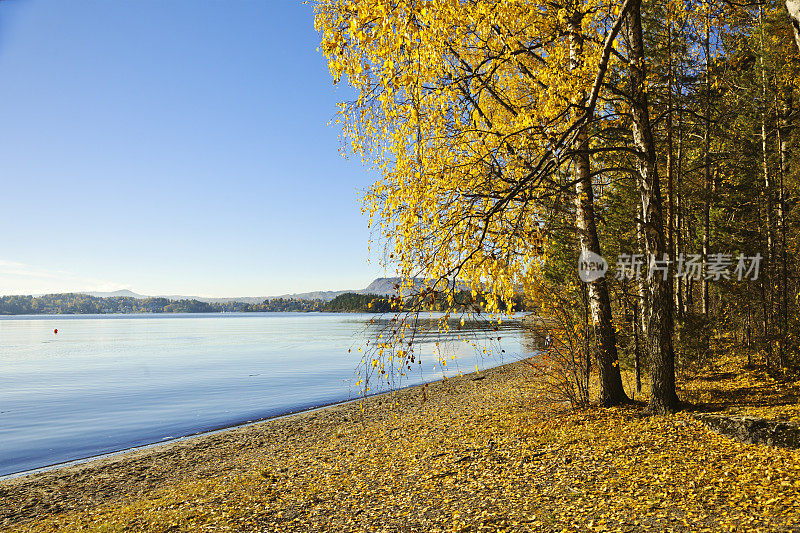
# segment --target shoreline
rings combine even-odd
[[[245,422],[238,422],[208,430],[204,430],[181,436],[168,438],[156,442],[123,448],[119,450],[83,457],[66,461],[62,461],[31,469],[0,475],[0,487],[3,482],[41,473],[49,472],[63,468],[84,464],[129,453],[153,448],[191,439],[198,438],[252,425],[263,423],[348,403],[360,400],[360,398],[336,401],[316,406],[300,409],[273,416],[261,418]],[[386,394],[390,391],[375,394]],[[409,385],[413,387],[418,385]]]
[[[282,399],[279,389],[264,395],[259,388],[272,391],[268,376],[246,381],[253,399],[245,402],[238,400],[238,393],[223,392],[206,407],[215,416],[203,416],[202,405],[197,409],[191,402],[197,393],[187,388],[181,397],[193,411],[186,417],[182,412],[162,422],[155,417],[137,417],[138,413],[116,425],[117,413],[131,409],[130,400],[121,400],[117,411],[94,400],[87,402],[80,387],[96,379],[94,375],[76,380],[75,393],[67,397],[70,406],[87,404],[86,412],[59,407],[41,416],[34,431],[26,431],[30,421],[25,419],[16,405],[30,406],[32,401],[21,393],[12,397],[14,409],[8,420],[10,435],[15,437],[8,445],[0,474],[0,483],[21,477],[162,445],[216,432],[359,399],[362,392],[354,385],[356,366],[337,373],[344,379],[342,384],[318,393],[311,391]],[[228,322],[216,319],[227,317],[233,320],[251,318],[260,324],[261,317],[273,317],[280,322],[263,322],[281,325],[284,320],[299,324],[340,323],[352,329],[369,320],[369,315],[346,313],[241,313],[237,314],[127,314],[101,315],[40,315],[0,317],[0,323],[5,320],[22,320],[34,330],[44,330],[47,337],[54,338],[45,323],[64,321],[63,327],[57,323],[62,339],[72,328],[75,333],[83,332],[92,325],[78,327],[77,322],[137,322],[135,318],[168,322],[172,319],[199,319],[198,326],[188,325],[201,331],[211,328],[201,324],[205,318],[214,319],[221,329]],[[425,381],[442,379],[442,372],[422,370],[396,383],[403,388]],[[44,339],[40,347],[30,351],[46,363],[45,357],[51,352],[61,353],[62,348],[51,348],[48,339]],[[517,359],[502,356],[481,360],[479,364],[492,366]],[[446,368],[448,377],[458,371],[468,372],[471,365]],[[302,370],[298,370],[292,385],[296,391],[301,387]],[[386,386],[374,388],[367,395],[388,392]],[[108,429],[125,426],[126,432]],[[109,365],[110,371],[117,372],[116,367]],[[14,383],[25,383],[22,378]],[[94,423],[94,414],[100,422]],[[519,325],[509,323],[514,329]],[[66,324],[74,321],[74,327]],[[215,384],[221,380],[212,378]]]
[[[395,389],[372,393],[354,398],[329,402],[314,406],[290,410],[284,413],[243,422],[237,422],[206,430],[199,431],[177,437],[173,437],[150,443],[128,447],[117,450],[49,464],[43,466],[11,473],[0,475],[0,489],[4,482],[33,475],[55,471],[64,468],[81,465],[105,459],[111,459],[121,455],[168,445],[179,442],[209,436],[228,431],[269,422],[348,404],[354,402],[409,389],[426,387],[445,380],[453,379],[460,376],[451,376],[424,383],[407,385]],[[483,373],[501,367],[518,363],[520,361],[513,361],[482,370]],[[471,372],[462,376],[473,375],[477,372]]]
[[[15,479],[0,484],[0,531],[30,532],[91,531],[426,531],[527,531],[531,532],[590,531],[799,531],[800,450],[743,443],[713,433],[689,413],[650,417],[637,405],[607,408],[564,409],[539,397],[530,367],[523,360],[483,371],[369,397],[362,401],[339,404]],[[695,376],[683,384],[687,396],[725,402],[719,391],[721,380],[737,391],[743,384],[718,367]],[[753,369],[748,375],[768,388],[749,400],[756,405],[770,400],[775,407],[798,398]]]
[[[52,313],[20,314],[0,313],[0,320],[15,318],[25,318],[29,319],[38,318],[55,319],[64,318],[69,319],[75,317],[100,318],[123,317],[193,317],[229,315],[245,316],[275,314],[311,315],[309,314],[325,315],[356,314],[372,316],[384,316],[393,314],[393,312],[387,312],[352,310],[343,310],[339,311],[329,310],[322,311],[314,310],[294,310],[290,311],[219,311],[197,312],[128,312],[106,313]],[[530,311],[515,311],[514,316],[504,315],[503,320],[538,320],[545,324],[546,320]],[[421,311],[420,314],[426,313],[444,314],[444,311]],[[454,312],[453,317],[458,316]]]
[[[442,401],[454,401],[449,392],[464,385],[483,384],[494,380],[488,378],[514,373],[523,363],[518,360],[484,370],[401,388],[269,418],[137,447],[7,475],[0,479],[0,528],[21,524],[53,512],[72,511],[113,501],[139,497],[165,485],[199,480],[214,475],[240,475],[249,469],[241,461],[242,456],[261,449],[266,445],[275,448],[284,448],[294,443],[296,434],[307,433],[315,438],[322,434],[335,437],[344,431],[349,432],[356,426],[365,426],[387,419],[394,412],[381,404],[392,402],[404,404],[403,409],[432,408]]]

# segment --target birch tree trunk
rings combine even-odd
[[[786,195],[784,185],[786,176],[790,170],[789,141],[791,126],[790,118],[792,111],[792,94],[790,88],[780,102],[778,132],[779,167],[778,212],[778,227],[781,239],[781,243],[780,310],[781,332],[780,341],[779,364],[782,368],[786,366],[786,349],[785,345],[788,332],[788,301],[787,242],[786,219]]]
[[[683,130],[682,115],[680,107],[680,103],[678,103],[678,138],[677,161],[676,189],[675,236],[675,247],[674,252],[676,257],[683,253],[683,215],[682,210],[684,206],[682,199],[682,163],[684,150],[683,147]],[[686,299],[684,296],[684,279],[678,276],[675,291],[675,307],[677,316],[682,317],[686,311]]]
[[[796,43],[800,50],[800,0],[786,0],[785,4],[790,17],[791,25],[792,25]]]
[[[764,327],[767,345],[766,355],[767,359],[767,367],[769,367],[772,354],[772,332],[770,316],[773,311],[773,300],[772,295],[774,276],[774,238],[772,212],[773,208],[772,195],[772,183],[768,163],[767,110],[767,86],[766,69],[764,61],[764,41],[763,34],[764,30],[763,9],[763,4],[759,4],[760,48],[761,90],[760,115],[762,160],[762,170],[764,182],[764,186],[767,242],[767,261],[765,271],[765,280],[767,284],[766,299],[766,309],[764,319]]]
[[[636,149],[643,222],[643,229],[646,254],[660,260],[668,253],[664,227],[664,221],[656,155],[650,120],[646,87],[646,63],[642,31],[641,12],[641,0],[634,3],[627,19],[627,29],[630,48],[630,58],[631,86],[630,103],[633,120],[632,133]],[[650,408],[652,412],[662,413],[673,412],[681,406],[675,390],[675,366],[672,336],[674,328],[672,299],[668,277],[655,274],[646,278],[648,306],[644,320],[646,327],[644,332],[650,372]]]
[[[628,401],[621,379],[616,342],[616,335],[613,323],[610,299],[605,277],[587,283],[589,306],[597,351],[598,368],[601,385],[600,403],[605,406],[617,405]],[[576,154],[573,159],[576,187],[576,221],[581,252],[589,252],[602,255],[595,220],[593,191],[590,168],[590,161],[587,130],[585,125],[579,130],[576,145]],[[583,37],[581,30],[582,13],[576,11],[571,18],[570,47],[570,68],[575,69],[580,65],[583,49]]]
[[[707,270],[710,241],[710,210],[711,196],[710,189],[711,161],[710,146],[711,134],[710,130],[711,120],[711,97],[710,92],[711,88],[710,77],[710,22],[706,21],[704,46],[705,58],[705,89],[703,155],[703,181],[704,207],[703,219],[704,223],[702,245],[702,252],[703,272]],[[702,303],[702,312],[707,318],[709,311],[709,284],[703,275],[701,279]]]

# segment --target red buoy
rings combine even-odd
[[[58,334],[58,329],[54,329],[54,334]]]

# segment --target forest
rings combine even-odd
[[[21,531],[231,531],[646,532],[800,532],[800,186],[800,0],[317,0],[263,3],[282,31],[265,31],[267,20],[258,20],[252,33],[235,26],[237,2],[225,3],[225,14],[204,25],[215,46],[242,35],[248,47],[272,53],[251,64],[244,57],[201,54],[181,26],[194,30],[199,3],[188,4],[164,45],[148,47],[164,54],[177,42],[206,68],[244,66],[242,82],[251,74],[289,88],[297,100],[265,91],[264,106],[279,106],[300,123],[313,114],[302,78],[326,62],[333,85],[328,96],[342,99],[331,125],[341,134],[338,147],[280,131],[305,159],[336,148],[374,181],[360,196],[371,234],[367,244],[385,272],[369,290],[395,295],[343,294],[332,301],[279,299],[235,307],[239,311],[354,311],[382,313],[345,321],[369,321],[357,338],[325,331],[324,343],[342,342],[341,357],[332,357],[292,327],[273,348],[236,339],[254,363],[240,374],[221,338],[212,357],[195,358],[203,379],[179,376],[190,392],[215,394],[202,410],[223,411],[216,398],[240,396],[275,382],[261,397],[295,397],[309,407],[327,403],[338,386],[350,401],[211,433],[6,481],[0,487],[0,526]],[[102,302],[83,295],[0,298],[0,313],[128,309],[159,312],[184,306],[216,310],[213,304],[150,300]],[[35,373],[20,359],[23,393],[40,394],[50,380],[61,400],[64,360]],[[159,413],[176,408],[174,392],[158,394],[159,372],[175,373],[167,359],[163,368],[126,367],[141,389],[170,402]],[[302,164],[280,179],[335,202],[330,188],[311,191],[314,179]],[[246,188],[270,212],[273,199],[293,207],[291,189]],[[149,6],[140,49],[158,43]],[[248,410],[243,420],[258,420],[259,396],[241,396]],[[305,27],[297,29],[285,4],[306,10]],[[349,188],[330,165],[325,187]],[[303,203],[302,226],[322,212]],[[27,416],[33,409],[0,411],[4,420]],[[119,388],[113,375],[90,398]],[[303,40],[309,31],[312,4],[317,42]],[[211,99],[206,108],[231,107],[229,99]],[[299,248],[319,247],[319,230]],[[334,374],[339,365],[353,366],[350,376]],[[216,380],[217,375],[236,378],[234,388]],[[273,142],[263,152],[268,161],[276,153]],[[305,60],[318,42],[317,62]],[[279,224],[263,228],[288,235]],[[265,129],[286,126],[266,119]]]
[[[799,223],[797,150],[800,76],[798,5],[794,0],[745,3],[698,1],[597,0],[556,2],[322,0],[316,5],[316,23],[334,83],[345,82],[356,92],[353,100],[341,103],[338,121],[353,153],[381,175],[363,199],[371,225],[386,243],[386,262],[408,281],[418,276],[438,281],[416,296],[418,302],[444,300],[455,313],[457,287],[466,286],[500,316],[502,304],[521,290],[529,306],[551,322],[555,349],[588,385],[590,373],[596,373],[603,406],[628,402],[619,368],[635,368],[637,383],[649,382],[649,409],[662,413],[680,409],[675,369],[707,364],[735,349],[777,376],[789,375],[800,365],[797,262]],[[409,325],[378,346],[382,358],[407,362],[412,355],[404,341]]]
[[[97,297],[81,293],[64,293],[38,296],[0,296],[0,315],[73,314],[163,313],[209,313],[232,312],[384,312],[391,310],[391,306],[388,298],[369,294],[345,293],[328,302],[318,299],[269,298],[258,304],[251,304],[240,302],[204,302],[193,299],[176,300],[158,297],[143,298],[123,297]]]
[[[246,310],[247,304],[237,302],[225,303],[206,303],[194,299],[178,300],[157,297],[145,298],[121,297],[97,297],[81,293],[64,293],[38,296],[0,296],[0,315],[72,314],[150,313],[190,313],[233,312]]]

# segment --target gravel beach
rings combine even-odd
[[[332,439],[344,446],[343,435],[351,436],[366,428],[375,428],[392,417],[420,420],[482,403],[492,389],[516,376],[520,370],[518,362],[481,372],[479,376],[470,374],[313,410],[120,454],[0,482],[0,526],[14,528],[49,515],[57,515],[145,499],[167,486],[219,477],[229,478],[263,470],[266,463],[281,455],[290,456],[301,448],[308,452]]]

